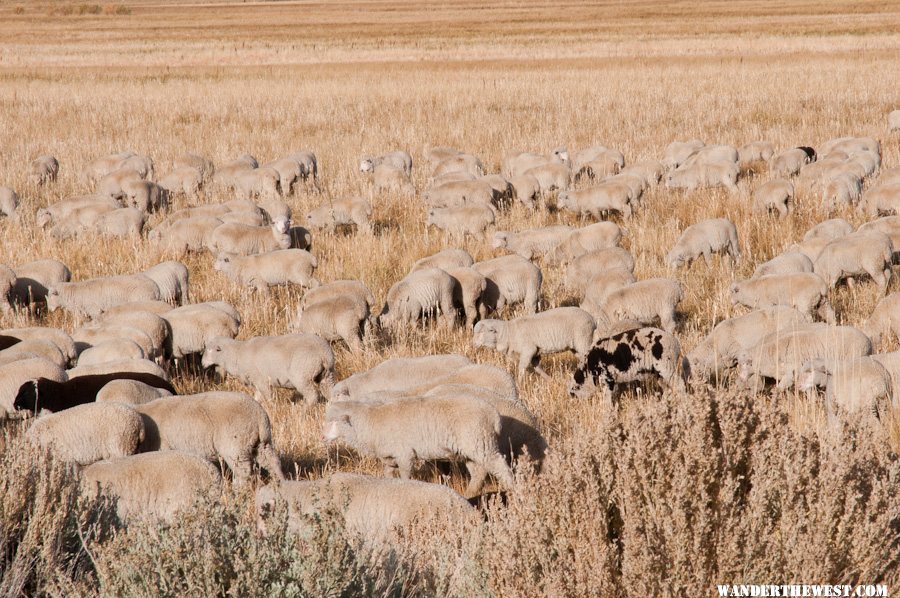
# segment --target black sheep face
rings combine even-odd
[[[17,410],[25,410],[33,412],[38,410],[39,380],[31,380],[21,385],[14,401],[14,408]]]

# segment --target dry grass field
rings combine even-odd
[[[118,2],[107,4],[0,0],[0,183],[20,191],[22,222],[0,221],[0,263],[14,265],[44,256],[63,260],[77,279],[137,271],[167,259],[182,259],[190,268],[192,301],[225,300],[237,307],[243,318],[240,338],[284,332],[303,291],[277,288],[267,298],[238,287],[213,269],[211,255],[168,256],[148,242],[85,237],[56,242],[33,225],[36,208],[90,191],[77,177],[81,166],[95,157],[128,148],[152,156],[161,174],[185,151],[222,163],[248,151],[262,162],[305,148],[318,155],[323,191],[287,197],[297,219],[327,198],[370,193],[357,167],[360,157],[402,148],[412,153],[417,192],[427,185],[426,147],[449,146],[476,154],[493,173],[507,150],[548,151],[563,144],[572,150],[600,143],[619,149],[629,162],[660,157],[669,141],[694,138],[739,146],[755,139],[771,140],[779,150],[850,134],[880,139],[885,167],[900,167],[900,135],[887,133],[887,113],[900,106],[900,5],[887,1],[581,2],[403,2],[375,0],[323,2]],[[542,476],[523,475],[505,502],[487,501],[484,526],[463,531],[426,524],[403,537],[388,556],[367,557],[327,519],[317,537],[297,542],[285,535],[257,536],[246,494],[228,492],[170,529],[134,528],[114,534],[98,531],[89,509],[77,504],[71,474],[24,449],[15,424],[8,424],[0,460],[0,595],[100,593],[110,595],[296,595],[711,596],[717,583],[885,583],[900,591],[900,418],[880,423],[829,421],[821,402],[796,393],[750,396],[729,389],[695,388],[689,395],[626,393],[618,406],[569,398],[566,388],[574,357],[545,358],[551,381],[532,375],[520,380],[520,397],[535,414],[551,448]],[[674,275],[685,288],[677,336],[688,351],[721,319],[742,313],[729,302],[728,286],[800,238],[810,226],[834,215],[865,222],[853,209],[831,214],[801,188],[794,214],[782,221],[752,213],[750,195],[764,173],[740,179],[739,192],[651,190],[625,228],[638,279]],[[375,195],[376,234],[314,234],[319,279],[359,278],[380,300],[415,260],[445,246],[442,232],[424,229],[425,207],[418,197]],[[325,448],[320,438],[324,406],[308,409],[281,393],[265,402],[288,477],[315,478],[339,470],[379,473],[376,462]],[[454,352],[511,369],[515,366],[493,351],[473,349],[468,329],[447,330],[427,323],[404,335],[368,339],[362,355],[336,346],[337,380],[394,356]],[[728,216],[738,225],[743,258],[735,267],[725,259],[669,273],[662,259],[685,226],[706,218]],[[872,283],[832,293],[839,320],[858,325],[879,299]],[[497,230],[519,230],[556,223],[584,224],[569,214],[516,206],[500,215]],[[60,159],[60,181],[42,190],[27,185],[27,165],[44,152]],[[543,308],[571,304],[561,269],[543,264]],[[174,381],[185,393],[209,389],[213,381],[183,372]],[[500,254],[488,244],[468,240],[464,247],[478,260]],[[462,490],[464,478],[433,471],[425,475]],[[78,322],[56,312],[43,323],[72,329]],[[29,315],[2,316],[2,327],[30,324]],[[210,189],[201,202],[231,199]],[[248,390],[230,379],[220,388]]]

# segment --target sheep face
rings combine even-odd
[[[560,147],[553,150],[553,155],[556,160],[566,165],[569,161],[569,155],[566,147]]]
[[[220,254],[217,258],[213,266],[214,270],[224,272],[230,269],[232,262],[232,254]]]
[[[687,261],[685,256],[680,252],[674,249],[668,253],[666,257],[666,262],[669,268],[675,269],[680,267],[684,265]]]
[[[285,218],[281,217],[283,218],[279,218],[273,222],[272,227],[276,234],[281,235],[287,235],[291,228],[291,222],[290,218]]]
[[[207,368],[215,366],[219,366],[223,364],[223,355],[224,353],[222,339],[213,339],[206,347],[202,357],[201,363],[202,367]]]
[[[364,158],[366,159],[361,160],[359,168],[360,168],[360,172],[365,173],[374,172],[375,165],[373,159],[369,158]]]
[[[507,247],[508,239],[507,232],[499,231],[494,234],[492,246],[496,249],[503,248]]]
[[[499,332],[499,321],[495,320],[482,320],[475,325],[473,331],[473,347],[479,347],[496,348],[498,342]]]
[[[354,445],[356,437],[356,432],[353,425],[350,409],[346,404],[332,403],[326,408],[325,421],[323,428],[323,439],[327,444],[339,440],[347,444]]]
[[[592,375],[588,375],[583,369],[578,369],[573,375],[568,385],[568,392],[571,397],[583,399],[592,396],[597,389],[595,380]]]
[[[47,306],[48,312],[52,312],[57,310],[61,305],[59,293],[58,289],[54,288],[48,290],[47,297]]]
[[[49,212],[45,209],[38,209],[36,216],[36,224],[41,228],[45,228],[52,222],[52,217]]]
[[[21,385],[14,400],[14,406],[15,410],[20,410],[34,413],[38,411],[39,407],[38,403],[39,391],[39,380],[31,380]]]
[[[796,383],[799,391],[807,392],[819,388],[823,388],[827,385],[830,375],[826,368],[824,363],[820,360],[813,360],[805,364],[798,373]]]

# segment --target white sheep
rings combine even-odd
[[[190,166],[182,166],[174,169],[158,181],[157,185],[171,195],[180,193],[189,198],[195,198],[204,182],[204,177],[201,171],[194,167]]]
[[[137,311],[146,311],[157,315],[161,315],[174,309],[173,305],[160,300],[152,300],[150,301],[137,301],[124,303],[110,308],[103,312],[103,317],[112,317],[131,313]]]
[[[22,341],[31,340],[45,340],[55,345],[60,351],[66,359],[70,361],[77,357],[78,352],[74,341],[68,333],[60,329],[47,326],[38,326],[34,327],[11,328],[0,331],[0,335],[15,337]]]
[[[517,201],[526,207],[532,210],[536,208],[538,199],[540,194],[540,182],[532,175],[521,175],[510,179],[510,183],[513,187]]]
[[[582,298],[580,307],[591,313],[597,310],[597,306],[603,305],[610,293],[625,286],[636,282],[636,278],[630,269],[619,267],[615,267],[596,274],[583,283],[581,294]]]
[[[102,460],[134,455],[145,438],[145,429],[141,416],[129,406],[112,403],[87,403],[69,408],[56,413],[45,413],[36,418],[27,431],[28,439],[43,450],[51,453],[63,462],[84,466]]]
[[[217,496],[221,487],[221,477],[217,469],[208,461],[182,451],[161,451],[96,462],[85,468],[81,474],[81,486],[83,495],[89,500],[100,495],[109,497],[114,502],[116,515],[125,524],[141,520],[174,523],[178,514],[191,507],[201,498],[212,498]]]
[[[621,170],[618,176],[624,178],[624,176],[638,178],[646,189],[653,188],[658,185],[666,171],[665,166],[658,160],[647,159],[636,162]],[[611,177],[614,181],[617,177]]]
[[[231,187],[238,196],[244,199],[260,198],[265,199],[272,199],[280,196],[279,186],[280,182],[280,175],[274,168],[262,166],[258,168],[241,171],[233,175]]]
[[[590,347],[596,326],[592,316],[580,308],[570,307],[552,309],[535,315],[524,316],[508,321],[485,319],[476,324],[473,331],[473,346],[492,348],[501,353],[518,357],[518,370],[521,376],[533,365],[535,372],[546,378],[550,378],[538,363],[541,355],[570,350],[580,357],[584,356]]]
[[[49,289],[47,296],[47,307],[50,313],[60,308],[67,310],[78,316],[96,317],[110,307],[126,302],[142,300],[160,300],[160,289],[154,281],[142,274],[132,274],[105,277],[76,282],[59,282]]]
[[[333,233],[337,225],[356,225],[360,233],[371,234],[372,226],[370,220],[372,213],[371,204],[363,198],[359,197],[332,200],[309,212],[306,217],[306,226],[317,229],[322,228]]]
[[[416,191],[409,177],[404,170],[388,164],[378,164],[374,169],[367,172],[369,184],[373,193],[390,193],[412,195]]]
[[[890,334],[899,339],[900,339],[900,293],[893,293],[884,297],[878,302],[869,316],[860,326],[860,329],[870,337],[873,343],[879,343],[885,334]]]
[[[241,321],[228,312],[208,303],[201,303],[175,308],[161,315],[169,323],[170,333],[166,346],[166,354],[175,359],[179,359],[192,354],[202,353],[211,340],[218,337],[234,338],[238,332]]]
[[[598,328],[602,329],[616,322],[632,320],[645,325],[653,324],[658,320],[661,327],[671,334],[676,328],[676,310],[683,297],[683,291],[679,282],[666,278],[653,278],[628,284],[609,292],[602,303],[598,305],[584,304],[588,312],[595,318]]]
[[[574,191],[561,191],[557,198],[557,207],[562,210],[566,210],[581,215],[589,215],[596,220],[602,220],[604,215],[612,211],[619,212],[624,218],[631,218],[633,211],[631,202],[633,196],[631,188],[621,183],[615,182],[607,182],[590,188]]]
[[[787,178],[798,174],[803,166],[816,161],[816,153],[812,148],[806,147],[797,147],[783,152],[772,157],[769,161],[769,170],[770,176],[776,177]]]
[[[548,254],[563,242],[573,231],[572,227],[563,225],[556,225],[518,232],[498,231],[493,235],[493,245],[494,249],[504,248],[526,259],[530,259]]]
[[[451,374],[473,363],[463,355],[450,355],[431,355],[420,357],[402,357],[387,359],[371,369],[355,373],[347,378],[336,383],[332,389],[331,398],[335,400],[362,400],[365,395],[375,392],[390,391],[402,391]]]
[[[412,272],[396,283],[389,289],[384,306],[378,318],[379,325],[386,327],[394,327],[400,325],[413,325],[421,315],[440,313],[447,325],[452,324],[455,314],[453,306],[453,290],[455,282],[451,276],[441,269],[431,268]]]
[[[568,153],[564,147],[557,148],[549,155],[536,154],[527,152],[510,152],[505,155],[502,162],[501,174],[507,179],[511,179],[526,174],[529,170],[546,164],[553,163],[562,164],[568,161]]]
[[[517,255],[510,255],[475,263],[472,267],[486,277],[487,285],[482,297],[482,310],[481,317],[485,317],[489,313],[502,310],[504,306],[522,302],[527,313],[535,313],[540,299],[540,291],[543,278],[540,269],[527,259]]]
[[[141,374],[148,374],[164,380],[169,381],[169,374],[158,365],[152,361],[135,359],[121,359],[114,361],[109,361],[92,365],[77,366],[66,371],[69,380],[84,376],[92,376],[126,372]]]
[[[853,359],[839,359],[835,360],[817,359],[811,360],[802,365],[796,376],[796,385],[799,390],[807,392],[824,387],[826,394],[826,405],[830,408],[836,405],[848,413],[868,412],[877,417],[888,415],[894,403],[893,396],[893,387],[891,375],[883,365],[871,357],[861,357]]]
[[[681,167],[684,168],[696,165],[729,164],[737,164],[739,160],[739,152],[734,146],[728,145],[707,145],[699,149],[687,158]]]
[[[494,196],[493,188],[485,181],[451,181],[429,189],[423,194],[423,201],[428,208],[440,208],[459,207],[469,205],[488,205],[492,204]]]
[[[316,258],[306,250],[298,249],[282,249],[261,254],[244,256],[227,253],[220,254],[213,265],[214,270],[221,272],[242,286],[250,286],[261,292],[267,292],[270,286],[293,284],[315,289],[321,283],[313,276],[317,263]]]
[[[493,190],[493,197],[492,204],[498,206],[506,207],[510,206],[515,195],[515,191],[511,183],[501,175],[497,174],[486,174],[476,179],[488,184]]]
[[[805,314],[817,315],[829,323],[834,323],[835,319],[834,311],[827,297],[828,285],[820,276],[814,273],[797,273],[767,275],[733,283],[730,288],[731,301],[733,305],[741,304],[753,309],[760,309],[782,305],[792,307]]]
[[[55,363],[44,358],[36,357],[16,361],[0,366],[0,417],[4,412],[8,415],[15,413],[14,402],[20,387],[26,382],[40,378],[46,378],[58,382],[64,382],[68,380],[67,372]]]
[[[458,152],[454,155],[444,154],[443,158],[436,162],[432,162],[432,179],[434,179],[450,173],[465,173],[475,178],[477,178],[485,174],[485,169],[481,160],[477,157],[468,153],[460,153]]]
[[[129,179],[122,183],[122,201],[125,206],[133,208],[145,213],[149,213],[156,212],[167,209],[169,204],[169,195],[166,189],[155,183],[141,179]]]
[[[30,163],[28,177],[29,182],[35,185],[44,185],[48,183],[56,181],[59,173],[59,163],[57,159],[50,155],[43,155],[38,157]]]
[[[576,151],[571,157],[572,170],[577,172],[581,170],[583,166],[600,158],[607,158],[619,168],[624,167],[625,163],[624,156],[619,151],[611,149],[603,145],[595,145]]]
[[[364,173],[373,171],[378,166],[383,164],[392,166],[392,167],[402,171],[406,177],[410,177],[412,169],[412,158],[409,153],[401,150],[391,152],[375,157],[366,157],[361,160],[360,165],[360,171]]]
[[[673,141],[664,149],[664,156],[661,162],[669,170],[676,168],[687,161],[689,157],[705,146],[704,142],[695,139],[690,141]]]
[[[270,226],[253,226],[236,223],[223,223],[212,231],[208,248],[213,254],[230,253],[241,255],[250,255],[264,253],[280,249],[291,249],[291,239],[289,234],[281,229],[281,225],[276,223]]]
[[[179,219],[169,226],[153,229],[148,235],[148,240],[158,243],[162,249],[169,252],[180,254],[190,251],[196,252],[211,246],[213,232],[224,223],[220,218],[209,216],[198,216],[187,218]]]
[[[854,175],[849,173],[844,173],[830,179],[824,186],[822,200],[824,205],[832,210],[856,204],[860,199],[862,191],[862,181]]]
[[[350,350],[357,353],[362,352],[362,339],[365,333],[365,324],[369,321],[370,313],[367,303],[359,297],[351,295],[343,295],[317,301],[307,306],[290,324],[290,331],[316,335],[330,342],[340,340],[344,341]]]
[[[302,396],[308,405],[313,405],[320,399],[319,384],[329,393],[333,380],[335,359],[333,351],[327,341],[313,334],[289,334],[277,336],[259,336],[244,341],[221,337],[211,340],[203,353],[202,364],[205,369],[214,366],[254,388],[258,400],[272,396],[272,389],[276,387],[292,389]]]
[[[754,209],[758,212],[767,213],[773,210],[777,211],[780,218],[784,218],[791,212],[793,205],[795,192],[793,183],[787,179],[779,178],[765,183],[753,191],[753,195]]]
[[[137,380],[123,379],[117,379],[109,382],[103,386],[97,394],[95,399],[96,403],[114,402],[135,405],[145,404],[156,399],[173,395],[168,390],[151,386]]]
[[[446,270],[459,267],[468,267],[473,265],[474,261],[471,255],[465,249],[449,248],[441,251],[435,254],[421,258],[414,263],[410,271],[412,271],[429,268],[440,268]]]
[[[542,196],[554,191],[565,191],[569,188],[571,177],[571,172],[566,164],[558,162],[553,162],[540,165],[529,169],[522,174],[532,176],[538,181]]]
[[[874,232],[878,232],[887,235],[891,240],[892,245],[894,249],[894,258],[896,262],[900,248],[900,216],[886,216],[863,224],[857,229],[857,233]]]
[[[474,204],[444,208],[429,208],[426,215],[426,226],[434,226],[446,232],[451,240],[457,239],[463,242],[468,235],[478,240],[484,240],[486,229],[494,224],[496,217],[496,212],[491,204]]]
[[[881,294],[886,294],[892,275],[891,267],[894,249],[889,236],[876,232],[864,232],[851,234],[832,241],[824,247],[814,264],[814,272],[823,278],[832,289],[843,278],[867,274],[877,283]]]
[[[738,162],[742,167],[746,167],[755,162],[759,161],[768,163],[774,154],[774,146],[771,142],[765,141],[754,141],[746,144],[738,149]]]
[[[890,112],[888,116],[888,130],[891,132],[898,130],[900,130],[900,109],[897,109]]]
[[[480,314],[482,298],[487,287],[487,280],[483,274],[470,267],[462,267],[445,270],[454,279],[453,298],[454,304],[457,309],[461,309],[466,319],[466,327],[470,328],[474,325],[476,317]]]
[[[737,192],[737,180],[739,176],[739,168],[734,162],[718,162],[714,163],[700,163],[682,166],[668,174],[666,178],[666,188],[685,188],[691,191],[701,188],[725,187],[732,192]]]
[[[623,235],[622,229],[616,224],[612,222],[599,222],[575,229],[555,248],[544,257],[550,263],[557,263],[568,264],[573,260],[589,252],[618,246]]]
[[[339,280],[331,282],[310,290],[305,293],[298,306],[298,316],[307,307],[319,301],[329,300],[333,298],[347,295],[355,297],[366,304],[370,312],[375,308],[375,297],[367,286],[363,283],[357,280]]]
[[[141,272],[155,282],[160,290],[160,300],[176,305],[181,305],[189,302],[189,271],[183,263],[171,260],[160,263]]]
[[[1,351],[0,352],[0,365],[4,365],[19,360],[37,357],[45,359],[52,362],[62,368],[66,367],[69,361],[68,357],[64,355],[57,345],[49,340],[41,339],[30,339],[23,340]]]
[[[270,420],[263,407],[244,393],[236,392],[215,391],[200,394],[165,397],[132,407],[144,417],[146,433],[139,452],[179,450],[195,455],[213,463],[224,461],[232,472],[236,485],[249,481],[253,463],[276,479],[284,479],[279,459],[272,442]]]
[[[77,362],[79,366],[91,365],[95,365],[121,359],[145,359],[147,356],[143,348],[132,340],[123,338],[115,338],[95,344],[84,350],[79,354]]]
[[[634,272],[634,260],[630,252],[619,247],[612,247],[586,253],[573,260],[567,267],[565,278],[565,285],[570,289],[579,293],[583,291],[587,283],[595,276],[609,270],[616,269],[622,269]]]
[[[2,214],[14,221],[18,220],[18,216],[17,209],[19,205],[19,198],[17,193],[12,188],[4,186],[0,186],[0,214]]]
[[[496,409],[480,399],[462,397],[453,399],[433,398],[413,398],[380,403],[364,403],[352,401],[331,402],[326,408],[323,436],[327,442],[340,440],[364,454],[374,456],[383,462],[386,474],[391,476],[396,470],[403,479],[410,479],[416,460],[464,460],[471,476],[466,493],[474,497],[483,487],[487,474],[492,474],[508,489],[514,487],[514,478],[499,448],[498,437],[501,430],[501,419]]]
[[[900,183],[895,182],[887,184],[880,184],[867,190],[860,203],[859,207],[871,218],[883,215],[900,215]]]
[[[70,218],[79,219],[83,217],[87,219],[89,215],[95,218],[100,213],[121,207],[118,201],[107,197],[93,196],[85,196],[61,201],[37,210],[35,221],[38,227],[45,229],[56,223],[65,221]],[[88,224],[92,223],[92,220],[88,220]]]
[[[711,253],[725,251],[735,263],[741,256],[736,227],[728,218],[721,218],[701,221],[688,227],[678,239],[666,257],[666,263],[671,268],[677,268],[683,265],[688,265],[694,260],[702,255],[707,265],[711,264]]]
[[[82,168],[81,175],[82,180],[89,183],[94,183],[108,173],[113,171],[119,168],[125,160],[135,155],[135,153],[130,151],[123,151],[98,158],[90,162]]]
[[[822,239],[833,240],[847,235],[853,232],[853,226],[846,220],[842,218],[834,218],[822,222],[812,227],[804,234],[803,241],[807,241],[815,239]]]
[[[758,265],[753,272],[752,278],[758,278],[762,276],[773,275],[780,275],[798,273],[808,273],[813,272],[813,262],[803,253],[796,251],[788,251],[769,260]]]
[[[582,164],[577,168],[573,168],[576,182],[586,179],[594,181],[601,181],[620,172],[621,167],[618,158],[621,154],[613,151],[607,150],[608,151]]]

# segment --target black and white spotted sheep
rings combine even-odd
[[[688,372],[682,356],[679,342],[673,335],[658,328],[645,327],[630,330],[596,341],[573,375],[568,389],[571,396],[586,397],[598,390],[615,398],[621,384],[643,380],[652,376],[659,377],[666,386],[684,391]]]

